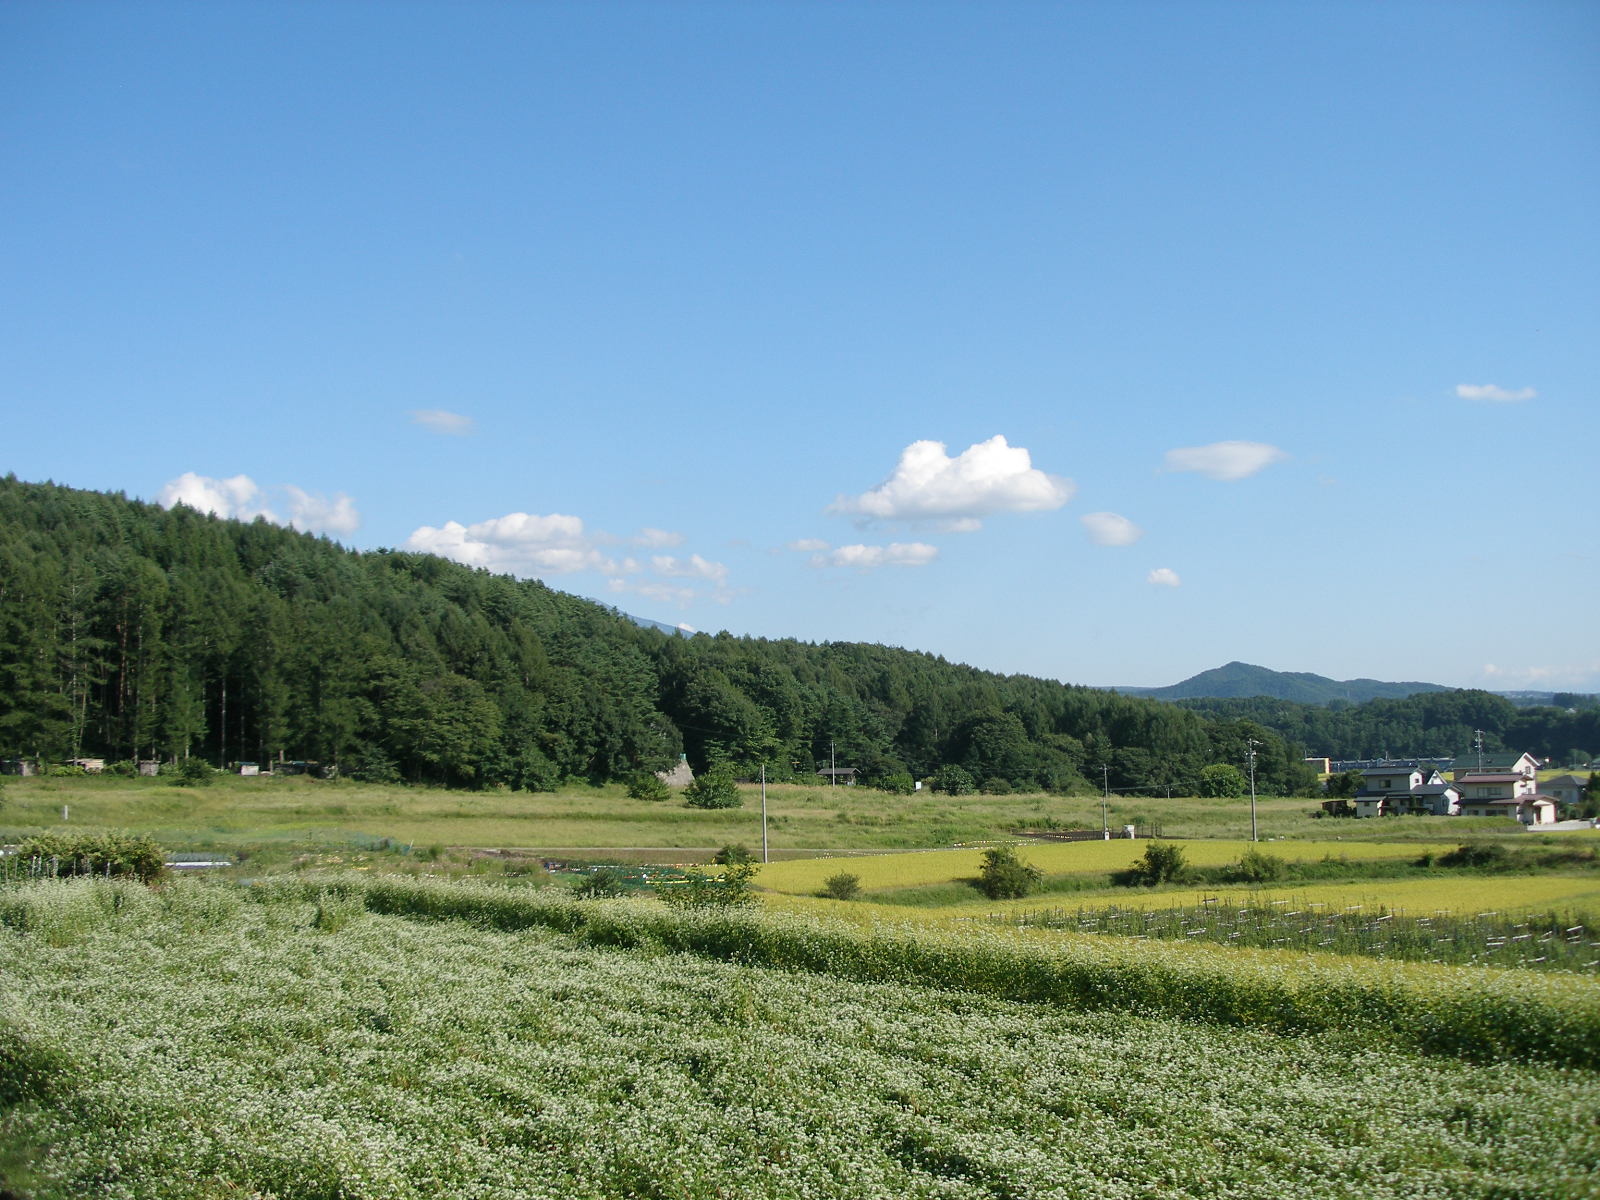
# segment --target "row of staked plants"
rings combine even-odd
[[[1363,956],[1440,964],[1488,966],[1600,974],[1600,930],[1569,914],[1437,914],[1412,916],[1383,907],[1373,910],[1360,905],[1340,909],[1313,902],[1292,910],[1286,900],[1240,906],[1219,901],[1159,910],[1118,908],[1059,908],[991,915],[993,922],[1022,927],[1056,929],[1136,939],[1218,943],[1224,945]]]

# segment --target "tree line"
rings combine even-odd
[[[1378,699],[1355,705],[1337,701],[1321,707],[1262,697],[1243,699],[1189,699],[1176,702],[1186,709],[1218,720],[1255,722],[1323,757],[1352,760],[1392,757],[1466,757],[1471,751],[1480,730],[1486,752],[1529,752],[1562,765],[1587,763],[1600,753],[1600,708],[1591,696],[1569,695],[1570,705],[1519,706],[1502,696],[1477,689],[1417,694],[1403,699]]]
[[[870,644],[666,633],[589,600],[434,557],[386,549],[361,552],[260,520],[246,523],[8,476],[0,482],[0,758],[239,761],[314,760],[363,779],[546,790],[572,779],[615,781],[666,767],[684,755],[698,772],[717,764],[744,776],[810,780],[832,752],[872,783],[908,782],[951,767],[985,790],[1194,792],[1208,765],[1245,765],[1253,741],[1258,789],[1286,793],[1310,784],[1300,748],[1255,716],[1220,715],[1026,676],[989,673],[929,654]]]

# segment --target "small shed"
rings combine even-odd
[[[827,780],[831,786],[841,785],[848,786],[854,786],[857,780],[858,770],[852,767],[830,767],[818,769],[817,774]]]

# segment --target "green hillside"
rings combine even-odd
[[[866,780],[901,786],[936,774],[949,790],[1191,789],[1208,763],[1243,764],[1247,739],[1258,739],[1257,781],[1264,793],[1292,790],[1309,782],[1299,750],[1252,722],[1222,721],[1156,702],[1025,676],[1004,676],[889,646],[667,633],[572,595],[424,555],[388,550],[359,552],[261,521],[246,524],[8,476],[0,484],[0,758],[242,761],[302,760],[333,765],[357,779],[549,790],[569,779],[618,780],[687,757],[697,771],[719,762],[742,774],[809,778],[831,749]]]

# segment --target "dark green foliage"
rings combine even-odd
[[[671,789],[669,785],[652,772],[642,772],[635,775],[629,782],[627,789],[628,796],[633,799],[657,802],[665,801],[671,797]]]
[[[392,784],[400,781],[399,770],[393,760],[377,746],[365,746],[352,753],[345,761],[342,767],[342,773],[353,781],[376,784]]]
[[[903,795],[910,795],[915,793],[915,782],[907,772],[895,772],[882,777],[874,784],[878,789],[892,794]]]
[[[1231,881],[1250,883],[1265,883],[1283,880],[1288,874],[1288,863],[1279,857],[1251,849],[1245,852],[1229,873]]]
[[[217,772],[201,758],[187,758],[179,765],[172,781],[175,785],[192,787],[207,786],[212,783]]]
[[[753,904],[755,900],[752,888],[752,881],[757,868],[753,863],[731,865],[720,875],[714,876],[695,870],[686,871],[681,881],[666,881],[655,885],[655,891],[662,900],[672,907],[696,909],[710,909],[740,907]]]
[[[1505,846],[1495,843],[1460,844],[1457,849],[1439,855],[1434,861],[1440,866],[1455,868],[1469,868],[1479,870],[1491,870],[1508,865],[1511,857]]]
[[[725,844],[714,854],[713,861],[720,866],[748,864],[754,862],[754,856],[748,847],[742,844]]]
[[[41,834],[22,842],[14,859],[15,866],[24,873],[61,877],[80,875],[103,876],[126,876],[149,882],[165,873],[165,853],[150,837],[111,831],[88,831],[83,832]]]
[[[824,893],[830,898],[843,901],[853,900],[859,895],[861,883],[859,876],[848,872],[839,872],[829,877],[824,883]]]
[[[1365,788],[1365,775],[1359,770],[1352,770],[1329,776],[1326,784],[1325,795],[1330,798],[1342,798],[1347,799],[1353,797]]]
[[[1042,874],[1038,869],[1020,859],[1011,847],[999,847],[985,851],[979,877],[978,888],[991,899],[1010,899],[1023,897],[1031,893],[1039,884]]]
[[[1148,842],[1142,859],[1126,870],[1114,873],[1113,881],[1124,886],[1154,886],[1159,884],[1183,882],[1188,873],[1186,858],[1181,847],[1171,842],[1155,840]]]
[[[1239,768],[1227,763],[1206,765],[1200,772],[1198,794],[1205,797],[1237,797],[1245,795],[1248,788],[1248,782],[1245,775]]]
[[[616,868],[601,867],[582,875],[571,884],[571,891],[581,898],[590,899],[615,897],[627,894],[626,873]]]
[[[690,807],[705,809],[723,809],[743,806],[743,800],[731,771],[724,767],[715,767],[699,775],[684,791],[685,804]]]
[[[932,790],[954,796],[972,795],[977,789],[971,773],[957,764],[946,764],[934,772],[931,781]]]

